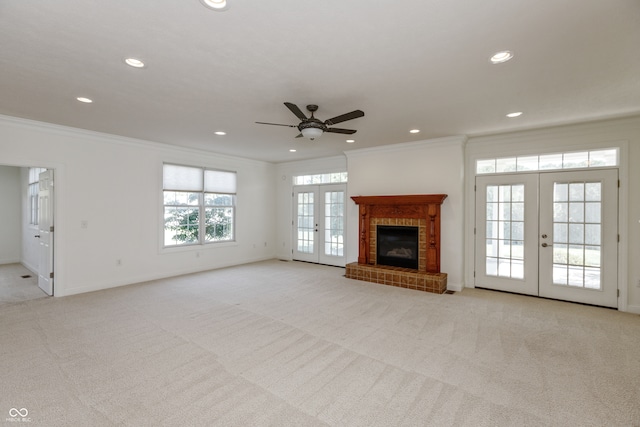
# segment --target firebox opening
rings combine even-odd
[[[382,265],[393,266],[414,269],[419,269],[418,253],[419,247],[419,228],[408,226],[388,226],[378,225],[376,229],[377,235],[376,263]]]

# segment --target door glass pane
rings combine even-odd
[[[486,189],[486,243],[486,252],[485,267],[487,275],[520,279],[524,279],[524,184],[509,184],[507,185],[489,185]]]
[[[602,186],[601,182],[575,182],[567,183],[555,182],[554,186],[553,239],[553,284],[567,286],[602,290],[600,266],[601,262],[601,247],[602,235],[601,216],[602,207],[601,198]],[[564,203],[568,199],[570,203]]]
[[[554,225],[554,229],[553,240],[554,244],[561,243],[567,243],[568,241],[568,224],[559,223],[555,223]]]
[[[297,200],[297,250],[302,253],[313,253],[314,251],[315,222],[314,213],[314,192],[299,192]]]
[[[325,195],[325,238],[324,251],[325,255],[338,256],[344,256],[344,191],[337,191],[331,192],[327,191]]]

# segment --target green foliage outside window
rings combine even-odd
[[[165,245],[177,245],[195,243],[199,243],[200,225],[200,212],[204,212],[204,240],[208,242],[225,241],[233,240],[233,225],[234,211],[232,195],[218,194],[204,194],[204,206],[200,206],[200,199],[201,193],[165,192]]]

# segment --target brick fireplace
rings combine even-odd
[[[443,294],[446,290],[447,274],[440,272],[440,207],[447,195],[443,194],[432,194],[430,195],[381,196],[357,196],[351,197],[359,207],[359,249],[358,262],[346,265],[346,277],[376,283]],[[378,238],[377,234],[378,226],[405,227],[415,227],[418,231],[418,269],[386,265],[378,261]]]

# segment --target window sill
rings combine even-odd
[[[202,244],[192,244],[180,246],[176,246],[160,247],[160,254],[164,254],[184,252],[195,252],[208,250],[216,248],[222,248],[227,247],[238,246],[238,241],[225,241],[223,242],[213,242]]]

